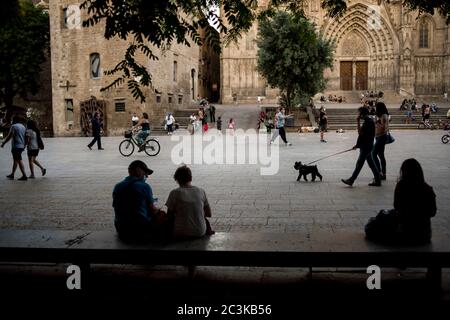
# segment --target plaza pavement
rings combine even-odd
[[[433,230],[450,233],[450,151],[449,146],[441,143],[442,131],[393,131],[397,142],[386,147],[386,155],[388,162],[388,179],[380,189],[366,185],[372,180],[369,168],[365,166],[353,188],[343,185],[339,180],[351,176],[358,152],[351,152],[321,161],[317,166],[324,178],[323,182],[296,182],[297,172],[293,168],[294,161],[308,162],[353,147],[357,132],[348,132],[343,134],[329,133],[326,137],[329,143],[320,143],[318,134],[289,134],[288,139],[294,144],[290,147],[280,146],[280,170],[275,176],[261,176],[259,165],[192,165],[193,175],[193,184],[205,189],[214,213],[211,220],[214,230],[234,232],[300,232],[318,229],[327,231],[342,230],[363,231],[364,224],[382,208],[392,208],[394,188],[400,166],[404,159],[414,157],[420,161],[424,168],[426,180],[433,186],[437,196],[438,212],[433,221]],[[5,179],[11,168],[10,143],[0,150],[0,228],[19,229],[113,230],[112,190],[115,184],[127,175],[127,166],[132,160],[139,159],[145,161],[155,172],[148,180],[159,200],[158,205],[163,205],[169,193],[176,185],[172,177],[177,166],[171,162],[171,149],[176,144],[167,137],[159,137],[162,149],[158,156],[152,157],[136,152],[129,158],[122,157],[117,150],[121,137],[108,137],[103,139],[105,151],[89,150],[86,146],[91,138],[45,138],[45,149],[38,158],[47,167],[47,175],[41,178],[39,169],[35,180],[21,181]]]

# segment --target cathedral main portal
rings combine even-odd
[[[340,61],[340,89],[346,91],[353,91],[351,90],[363,91],[368,89],[368,61]]]

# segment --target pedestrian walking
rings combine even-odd
[[[44,146],[41,137],[40,131],[37,126],[36,122],[33,120],[29,120],[27,123],[26,137],[27,153],[29,162],[30,174],[29,179],[35,179],[34,169],[34,165],[38,166],[41,170],[42,176],[45,176],[47,170],[40,163],[36,158],[38,157],[39,151],[44,149]]]
[[[23,176],[17,180],[26,181],[27,179],[22,159],[22,153],[25,148],[25,137],[26,129],[24,125],[25,119],[21,116],[15,115],[13,118],[13,123],[8,134],[0,146],[3,148],[5,144],[11,140],[11,151],[13,159],[13,165],[11,174],[7,176],[8,179],[13,180],[16,169],[19,168]]]
[[[293,145],[291,143],[287,141],[286,134],[284,126],[285,126],[285,119],[292,117],[294,116],[292,115],[285,115],[285,108],[281,107],[276,117],[277,117],[277,126],[278,132],[283,141],[284,141],[285,145],[289,146]]]
[[[271,139],[270,143],[273,143],[279,135],[278,124],[278,113],[279,113],[281,109],[280,107],[276,109],[276,113],[275,114],[273,123],[274,125],[274,132]]]
[[[171,112],[169,112],[166,116],[165,120],[166,122],[166,128],[168,135],[172,135],[173,133],[173,126],[175,122],[175,118],[173,116]]]
[[[320,137],[320,141],[325,143],[327,142],[324,138],[324,134],[327,130],[328,120],[325,107],[322,105],[319,111],[319,123]]]
[[[220,116],[219,116],[216,123],[216,127],[218,131],[221,131],[222,129],[222,120]]]
[[[375,164],[380,175],[380,180],[386,180],[386,167],[385,150],[385,146],[387,142],[389,131],[389,113],[385,104],[379,101],[376,105],[376,117],[377,117],[375,125],[376,129],[375,134],[375,144],[372,152],[372,156]]]
[[[97,142],[98,151],[99,150],[104,150],[101,145],[101,132],[103,125],[102,123],[98,112],[95,112],[94,115],[91,120],[91,127],[93,138],[93,140],[86,146],[91,150],[92,150],[92,146]]]
[[[364,107],[360,107],[358,110],[357,124],[358,132],[358,137],[356,145],[352,148],[355,150],[358,148],[360,149],[360,153],[353,173],[351,177],[347,179],[341,179],[342,182],[347,185],[352,186],[354,182],[357,178],[366,160],[374,176],[374,181],[368,185],[371,186],[381,186],[381,180],[379,172],[372,157],[372,152],[374,144],[375,130],[375,124],[373,120],[369,115],[368,109]],[[364,122],[361,126],[361,121],[362,119]]]
[[[235,131],[235,129],[236,125],[234,120],[232,119],[234,118],[230,118],[229,121],[228,125],[228,129],[229,129],[231,134],[234,135]]]
[[[216,122],[215,115],[216,109],[214,105],[211,105],[210,109],[211,113],[211,122],[214,123]]]
[[[188,131],[191,133],[189,134],[194,134],[197,128],[197,119],[195,115],[195,113],[192,113],[189,119],[189,126]]]

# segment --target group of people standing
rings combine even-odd
[[[216,122],[216,110],[215,106],[209,104],[208,100],[205,98],[199,100],[200,106],[196,114],[194,111],[189,118],[189,126],[188,131],[193,134],[201,129],[201,132],[204,133],[209,130],[209,123],[216,123],[216,127],[220,132],[222,124],[222,120],[220,116],[218,118]]]
[[[41,164],[37,159],[40,150],[44,150],[44,146],[40,132],[35,121],[31,119],[27,121],[26,118],[19,115],[15,115],[12,120],[12,124],[9,132],[0,146],[2,147],[11,140],[11,151],[13,159],[12,173],[6,177],[9,179],[14,180],[15,173],[18,167],[23,175],[17,180],[24,181],[35,178],[34,165],[38,166],[41,170],[42,176],[45,176],[47,170]],[[22,154],[26,147],[28,158],[29,161],[30,175],[27,177],[22,159]]]

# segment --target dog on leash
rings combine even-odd
[[[302,176],[305,181],[308,181],[307,177],[308,173],[312,175],[312,181],[315,181],[317,175],[320,179],[322,182],[322,176],[319,172],[317,168],[317,165],[310,166],[306,165],[304,165],[300,162],[295,162],[294,169],[299,171],[299,174],[297,180],[299,182]]]

